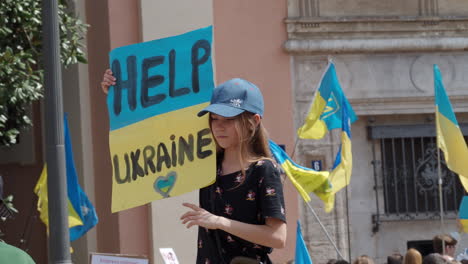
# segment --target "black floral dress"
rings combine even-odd
[[[251,224],[264,225],[266,218],[276,218],[285,222],[285,215],[283,191],[278,165],[270,160],[261,160],[250,165],[245,174],[245,179],[240,171],[221,176],[219,168],[216,181],[213,185],[204,188],[200,190],[200,206],[211,213],[242,222]],[[198,240],[198,245],[197,264],[219,264],[223,262],[227,264],[236,256],[243,256],[257,259],[261,263],[271,263],[268,255],[273,249],[252,243],[230,234],[221,230],[216,230],[199,227]],[[223,260],[221,260],[219,251],[222,251]],[[219,239],[220,249],[216,246]]]

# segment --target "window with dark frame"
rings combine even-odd
[[[440,200],[438,180],[438,170],[437,147],[434,125],[428,124],[420,125],[396,125],[374,126],[369,127],[369,138],[373,141],[374,155],[375,191],[377,207],[377,212],[374,216],[374,227],[377,232],[380,221],[391,221],[421,219],[438,219],[440,215]],[[443,206],[445,216],[456,217],[461,199],[466,194],[457,174],[447,168],[442,151],[440,151],[441,157],[441,169]],[[466,136],[468,133],[468,126],[464,123],[461,128]]]
[[[428,214],[439,215],[440,211],[438,176],[437,146],[435,137],[411,137],[409,138],[381,138],[381,143],[382,182],[384,201],[384,210],[385,214],[404,214],[409,215]],[[441,156],[441,170],[442,186],[443,208],[445,212],[456,212],[464,193],[464,189],[460,182],[458,175],[449,170],[446,165],[443,156],[443,152],[440,152]]]

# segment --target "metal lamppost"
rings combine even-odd
[[[54,264],[71,264],[70,243],[68,224],[68,203],[64,140],[63,117],[62,84],[58,20],[58,0],[42,0],[43,45],[45,101],[46,137],[46,149],[48,198],[49,218],[49,263]]]

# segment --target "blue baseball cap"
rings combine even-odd
[[[262,94],[258,87],[252,83],[246,80],[237,78],[226,81],[215,88],[214,88],[211,100],[210,105],[208,106],[198,113],[198,116],[202,116],[209,112],[225,117],[234,117],[246,111],[256,114],[258,114],[263,118],[264,107],[264,103]]]

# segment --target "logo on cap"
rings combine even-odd
[[[241,105],[243,101],[242,99],[231,99],[230,102],[232,106],[237,107],[241,107]]]

